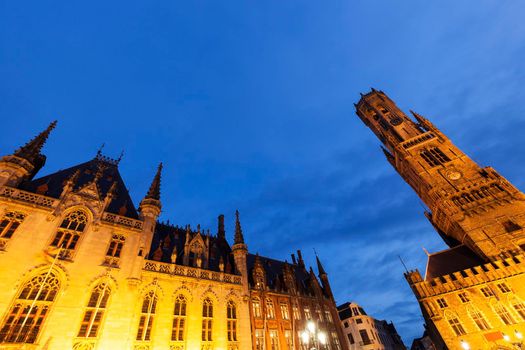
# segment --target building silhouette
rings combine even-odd
[[[305,265],[300,253],[289,263],[249,253],[244,238],[238,211],[236,214],[233,246],[229,244],[224,227],[224,216],[219,215],[217,231],[214,235],[200,227],[177,226],[157,221],[161,210],[161,185],[162,163],[158,168],[148,191],[138,207],[134,205],[118,169],[120,159],[109,159],[99,151],[93,159],[40,178],[36,176],[47,158],[40,151],[57,122],[53,122],[47,129],[13,153],[0,159],[0,345],[0,349],[123,349],[146,350],[153,349],[190,350],[301,349],[300,334],[308,321],[313,321],[326,337],[326,349],[336,350],[347,349],[337,318],[337,311],[326,272],[318,259],[319,278]]]
[[[410,185],[428,208],[425,215],[450,249],[429,254],[424,277],[418,270],[407,272],[405,276],[417,299],[428,327],[428,332],[437,349],[510,349],[522,345],[522,338],[525,331],[525,230],[525,195],[491,167],[481,167],[452,143],[450,139],[425,118],[412,111],[413,119],[404,113],[381,91],[373,90],[362,97],[356,105],[356,114],[370,128],[383,144],[383,151],[388,161],[405,181]]]

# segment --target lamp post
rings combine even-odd
[[[460,344],[461,344],[462,349],[466,350],[470,350],[471,349],[469,343],[464,340],[461,340]]]
[[[522,333],[515,329],[514,334],[516,341],[515,341],[507,334],[503,334],[503,339],[517,349],[521,349],[520,350],[524,349],[523,344],[523,337]]]
[[[301,339],[303,344],[307,346],[311,350],[321,350],[320,346],[324,346],[327,342],[327,337],[325,332],[319,331],[313,321],[308,321],[306,328],[301,334]]]

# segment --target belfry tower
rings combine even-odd
[[[392,100],[382,92],[374,90],[362,96],[356,107],[357,114],[362,120],[376,135],[384,145],[383,150],[387,159],[408,184],[413,188],[429,209],[426,215],[432,224],[450,247],[454,247],[463,244],[469,248],[485,261],[490,261],[511,255],[525,248],[525,234],[522,228],[525,224],[525,195],[490,167],[481,167],[461,151],[444,134],[425,118],[415,112],[411,112],[415,120],[409,117],[398,108]]]

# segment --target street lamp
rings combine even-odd
[[[464,340],[461,340],[461,345],[462,349],[466,350],[470,350],[471,349],[469,343]]]
[[[325,345],[327,342],[327,335],[323,332],[317,329],[315,324],[313,321],[309,321],[306,326],[306,329],[301,333],[301,337],[302,343],[308,346],[310,343],[313,347],[309,350],[318,350],[320,345]]]
[[[524,349],[523,346],[523,337],[522,333],[517,330],[514,331],[514,336],[516,337],[517,341],[513,341],[509,335],[505,334],[503,334],[503,339],[517,349]]]

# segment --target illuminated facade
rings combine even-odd
[[[290,264],[249,254],[243,238],[239,216],[237,212],[234,243],[231,247],[226,238],[223,215],[219,216],[217,233],[213,235],[199,228],[179,227],[157,221],[161,211],[160,188],[162,164],[158,169],[147,194],[136,210],[118,170],[119,160],[110,159],[98,152],[95,158],[84,163],[35,179],[46,158],[40,151],[56,123],[52,123],[47,129],[11,155],[0,159],[0,294],[0,349],[68,349],[83,350],[100,349],[241,350],[258,348],[254,341],[262,333],[264,349],[279,350],[291,349],[287,337],[298,339],[289,320],[294,300],[308,300],[312,308],[319,306],[333,318],[335,307],[325,272],[319,274],[324,286],[299,262]],[[274,319],[253,315],[255,295],[261,295],[260,307],[268,313],[268,306],[262,300],[274,300]],[[319,320],[320,327],[339,335],[336,324]],[[340,338],[331,338],[325,349],[347,349],[338,345]],[[266,273],[262,280],[253,277]],[[300,343],[294,342],[294,349],[299,349]],[[313,313],[310,318],[318,320]]]
[[[525,230],[525,195],[490,167],[480,167],[452,143],[444,134],[425,118],[412,111],[415,121],[408,117],[381,91],[373,91],[361,97],[356,107],[356,113],[383,143],[383,150],[388,161],[415,191],[429,209],[425,215],[450,248],[440,252],[429,254],[425,277],[417,271],[407,272],[405,276],[418,301],[427,324],[429,334],[438,349],[511,349],[515,346],[520,346],[525,329]]]

